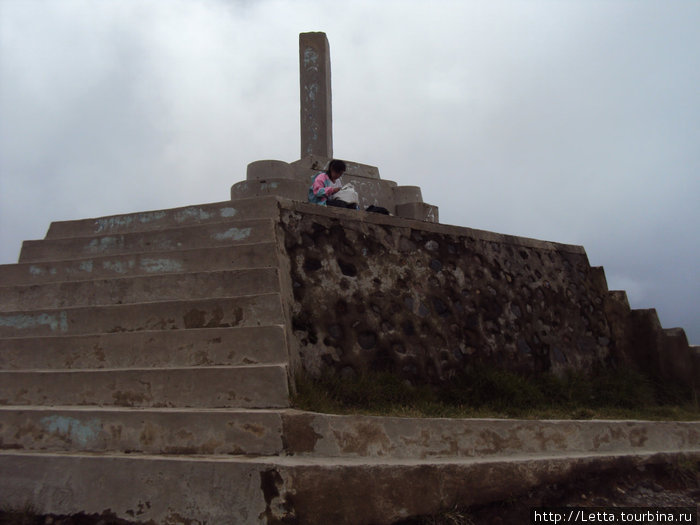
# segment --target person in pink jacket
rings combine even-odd
[[[343,174],[347,169],[344,161],[336,159],[330,161],[327,169],[314,176],[311,187],[309,188],[308,197],[309,202],[325,206],[332,195],[341,188],[333,185]]]

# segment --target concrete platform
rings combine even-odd
[[[139,331],[279,325],[284,324],[280,295],[275,293],[229,298],[155,302],[123,305],[84,307],[5,312],[0,313],[0,337],[14,337],[91,334]]]
[[[0,282],[17,285],[24,284],[38,284],[48,282],[60,282],[106,278],[215,270],[272,267],[277,265],[277,245],[273,242],[260,242],[260,243],[232,245],[220,247],[205,247],[193,249],[181,249],[174,251],[135,253],[65,260],[0,265]]]
[[[26,310],[37,308],[57,308],[75,306],[94,306],[137,303],[150,301],[155,297],[162,301],[183,300],[203,298],[232,297],[244,295],[273,293],[279,290],[279,276],[276,268],[255,268],[249,269],[181,273],[147,276],[133,276],[121,278],[10,286],[0,286],[0,311]]]
[[[239,200],[234,203],[227,201],[160,210],[122,214],[97,218],[52,222],[45,238],[51,239],[110,234],[167,229],[217,222],[228,222],[232,220],[269,218],[277,213],[277,200],[273,197],[265,199],[249,199]]]
[[[264,408],[289,406],[289,395],[287,383],[287,368],[285,363],[279,364],[219,367],[170,368],[75,370],[25,370],[0,371],[0,405],[71,406],[171,407],[221,408]]]
[[[123,332],[68,336],[49,336],[0,339],[0,370],[57,369],[145,368],[189,367],[202,366],[229,366],[276,363],[283,362],[288,358],[283,325],[277,326],[210,328],[162,331]]]
[[[195,522],[238,525],[272,523],[346,524],[351,525],[388,524],[400,519],[462,505],[481,504],[521,494],[543,483],[557,483],[594,472],[616,474],[625,470],[646,468],[654,464],[700,457],[698,452],[547,455],[503,458],[466,458],[446,460],[339,458],[214,456],[170,456],[70,453],[34,453],[3,451],[0,455],[0,494],[7,505],[21,508],[28,498],[38,502],[34,507],[41,513],[69,514],[78,512],[101,513],[108,509],[120,517],[163,524]]]
[[[176,250],[184,248],[188,249],[275,241],[273,221],[265,219],[250,219],[169,229],[95,236],[24,241],[18,262],[30,262],[51,261],[93,257],[132,252],[141,252]]]

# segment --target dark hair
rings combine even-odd
[[[326,173],[329,175],[334,171],[336,171],[342,174],[348,169],[344,161],[337,159],[332,159],[329,163]]]

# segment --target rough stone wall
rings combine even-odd
[[[594,363],[605,362],[611,355],[611,332],[602,306],[608,289],[601,269],[591,268],[582,247],[562,245],[468,229],[396,219],[361,212],[329,210],[297,203],[281,210],[281,224],[291,265],[294,300],[293,329],[299,343],[302,365],[307,372],[315,375],[327,369],[349,376],[367,369],[390,371],[408,380],[438,383],[449,379],[468,363],[481,362],[524,373],[551,371],[559,373],[567,369],[590,370]]]

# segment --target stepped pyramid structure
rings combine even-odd
[[[700,458],[700,422],[463,420],[345,416],[310,413],[289,408],[295,374],[332,370],[349,375],[371,367],[391,370],[408,380],[447,381],[451,372],[469,359],[484,358],[516,370],[583,370],[611,359],[632,364],[698,390],[699,349],[689,346],[682,329],[662,330],[653,311],[631,311],[622,292],[608,292],[602,269],[590,267],[582,248],[438,224],[436,207],[421,202],[420,190],[380,179],[377,168],[349,162],[348,177],[356,182],[364,202],[387,207],[392,216],[306,204],[309,177],[333,155],[330,138],[330,75],[325,34],[301,35],[302,99],[302,159],[296,162],[261,161],[250,164],[246,180],[231,187],[231,201],[51,224],[45,239],[24,242],[18,263],[0,267],[0,503],[18,509],[30,504],[41,513],[114,515],[137,522],[163,524],[225,524],[292,523],[383,524],[460,505],[485,503],[521,493],[543,483],[560,482],[590,473],[644,467],[681,458]]]

